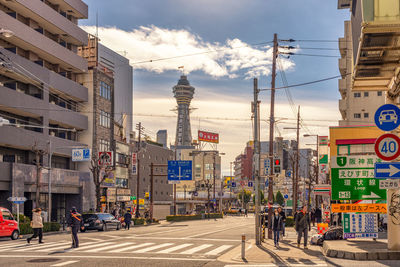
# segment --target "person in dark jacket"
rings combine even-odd
[[[272,228],[274,236],[274,242],[275,248],[279,248],[279,239],[280,231],[282,231],[283,227],[283,218],[278,211],[278,209],[276,209],[275,208],[274,213],[271,219],[272,219]]]
[[[286,215],[284,211],[283,211],[281,207],[278,207],[278,212],[282,217],[283,224],[282,227],[282,231],[281,229],[282,236],[285,236],[285,229]]]
[[[72,244],[71,248],[78,248],[79,246],[78,233],[79,229],[83,229],[83,220],[81,214],[78,213],[75,207],[72,207],[71,212],[70,210],[70,215],[68,218],[67,223],[70,228],[71,226],[72,240]]]
[[[295,228],[297,232],[298,236],[297,241],[297,246],[300,247],[301,238],[304,233],[304,249],[307,249],[307,245],[308,233],[311,229],[311,223],[310,216],[307,209],[307,206],[303,206],[301,211],[297,214],[295,221]]]
[[[130,226],[132,218],[131,212],[130,214],[127,210],[126,213],[124,215],[125,229],[129,230],[130,228]]]
[[[315,218],[317,223],[321,223],[322,221],[322,213],[320,208],[318,206],[315,211]]]

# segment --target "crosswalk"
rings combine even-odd
[[[93,241],[85,242],[81,242],[79,248],[71,248],[71,242],[47,242],[44,244],[30,244],[22,243],[3,245],[0,246],[0,253],[19,252],[33,253],[38,252],[50,253],[54,252],[73,253],[133,253],[138,254],[145,253],[168,254],[179,254],[183,256],[193,255],[217,256],[234,247],[231,245],[205,244],[181,243],[174,243],[170,242],[160,243],[147,242],[143,243],[133,242],[117,242],[114,240],[106,240],[98,242]]]

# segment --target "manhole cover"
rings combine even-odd
[[[58,261],[61,259],[53,258],[42,258],[38,259],[34,259],[26,261],[28,262],[31,263],[40,263],[53,262]]]

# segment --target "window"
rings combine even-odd
[[[364,92],[364,97],[368,97],[369,96],[369,92]]]
[[[377,94],[377,96],[382,96],[382,91],[378,91]]]
[[[364,113],[364,118],[369,118],[369,113]]]
[[[361,97],[361,93],[360,92],[356,92],[355,94],[354,92],[354,97],[356,98]]]
[[[99,150],[101,152],[106,151],[110,151],[110,141],[104,139],[100,139]]]
[[[109,85],[106,83],[102,81],[100,81],[100,96],[106,99],[111,100],[111,89],[110,85]]]
[[[116,186],[119,187],[127,188],[128,186],[128,179],[118,178],[116,178]]]
[[[100,110],[100,125],[104,127],[109,128],[111,127],[111,117],[110,113],[106,112],[107,111]]]
[[[209,179],[213,179],[213,175],[211,174],[206,174],[206,179],[211,180]]]
[[[6,210],[2,210],[3,219],[6,220],[13,220],[13,216]]]
[[[208,170],[213,170],[213,164],[205,164],[205,169]]]
[[[361,118],[361,114],[359,113],[354,113],[354,118]]]

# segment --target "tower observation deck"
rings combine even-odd
[[[191,101],[193,98],[195,88],[191,86],[185,75],[182,75],[179,80],[177,85],[173,86],[173,92],[177,102],[178,115],[177,124],[175,144],[178,147],[184,147],[192,145],[192,140],[190,120],[190,110],[189,108]]]

